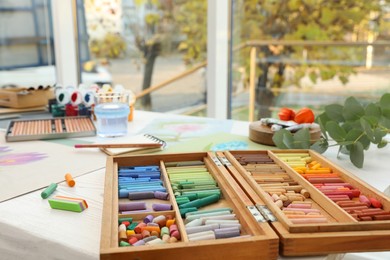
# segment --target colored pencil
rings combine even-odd
[[[120,143],[116,144],[77,144],[73,147],[78,148],[139,148],[137,147],[146,148],[154,148],[161,147],[164,145],[160,143],[126,143],[118,144]]]

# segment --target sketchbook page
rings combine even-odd
[[[163,144],[163,146],[159,148],[154,147],[150,148],[141,147],[129,148],[100,148],[102,151],[109,155],[113,156],[117,155],[130,154],[138,154],[149,153],[159,151],[161,151],[164,147],[166,145],[164,141],[155,137],[151,135],[145,134],[139,134],[141,135],[132,136],[128,138],[123,139],[122,138],[120,143],[142,144],[148,144],[159,143]],[[109,142],[112,143],[116,143],[114,142]]]
[[[106,163],[106,157],[104,154],[91,149],[75,149],[71,139],[63,139],[61,143],[57,142],[57,139],[53,140],[14,142],[5,142],[5,132],[0,131],[0,182],[2,185],[0,191],[0,202],[47,186],[54,182],[57,183],[66,181],[64,177],[66,173],[70,173],[74,178],[81,175],[92,172],[97,169],[105,167]]]
[[[224,132],[213,134],[192,139],[188,141],[178,143],[178,144],[170,146],[169,148],[163,151],[168,153],[172,152],[177,153],[189,152],[212,151],[240,150],[263,150],[276,149],[276,147],[259,144],[252,141],[246,136],[237,135]]]

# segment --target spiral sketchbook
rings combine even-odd
[[[141,134],[143,135],[138,135],[130,137],[131,138],[126,138],[126,143],[140,144],[155,143],[162,144],[162,146],[157,148],[140,147],[138,148],[100,148],[100,150],[104,152],[108,155],[112,156],[128,154],[134,155],[135,154],[143,154],[161,151],[165,148],[166,144],[166,142],[152,135],[148,134]]]

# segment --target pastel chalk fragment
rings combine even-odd
[[[54,209],[64,210],[76,212],[81,212],[88,208],[88,204],[87,203],[84,199],[76,198],[61,196],[56,196],[48,200],[50,207]]]

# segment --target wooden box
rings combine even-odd
[[[48,104],[48,100],[54,97],[53,91],[50,88],[33,90],[28,90],[25,88],[11,88],[7,89],[0,89],[0,106],[14,108],[19,108],[17,109],[25,108],[45,106]]]
[[[390,200],[382,194],[344,170],[331,163],[322,156],[310,150],[276,150],[272,151],[237,151],[150,155],[108,157],[106,174],[100,255],[100,259],[173,259],[276,259],[278,255],[293,256],[319,255],[335,253],[377,251],[390,250],[390,220],[358,220],[357,215],[350,214],[335,202],[337,194],[332,199],[321,190],[314,180],[300,173],[282,156],[287,155],[291,157],[307,154],[323,168],[329,168],[348,186],[353,186],[360,194],[380,202],[382,206],[382,211],[390,212]],[[174,172],[190,165],[197,165],[200,161],[215,181],[220,191],[220,200],[197,210],[214,210],[218,208],[230,208],[240,224],[240,236],[236,237],[195,241],[193,235],[189,234],[188,221],[191,217],[180,213],[183,208],[182,202],[174,195],[179,195],[176,177],[172,177]],[[147,166],[158,165],[161,172],[161,182],[169,196],[169,200],[164,202],[173,206],[169,211],[156,212],[150,209],[153,203],[158,203],[154,198],[144,200],[147,207],[146,212],[127,212],[125,216],[119,212],[119,203],[131,201],[126,198],[118,198],[118,169],[124,167]],[[156,216],[162,214],[174,216],[181,238],[178,242],[138,246],[119,246],[118,218],[132,217],[134,222],[141,221],[148,215]],[[294,199],[299,194],[286,193],[293,202],[289,201],[294,207],[306,203],[314,213],[305,218],[316,219],[313,224],[298,216],[286,213],[288,206],[282,208],[271,196],[270,187],[278,186],[281,178],[288,180],[291,189],[298,188],[303,202]],[[351,203],[356,203],[357,198],[353,198]],[[259,155],[267,160],[255,158]],[[196,173],[190,173],[196,177]],[[337,186],[341,185],[339,180]]]

